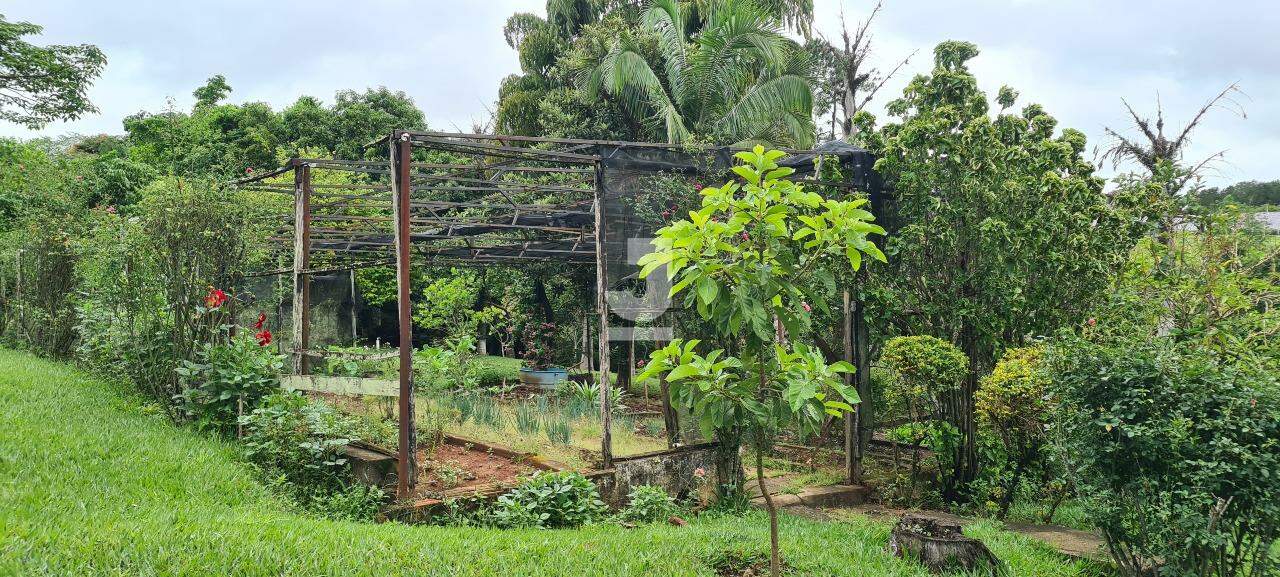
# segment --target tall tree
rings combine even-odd
[[[206,84],[194,90],[192,94],[196,99],[195,107],[200,108],[214,105],[223,100],[232,92],[232,88],[227,82],[225,76],[218,74],[206,80]]]
[[[1161,192],[1161,198],[1151,204],[1165,207],[1155,215],[1161,222],[1161,237],[1170,243],[1181,197],[1192,187],[1197,188],[1203,172],[1215,162],[1221,160],[1224,151],[1215,152],[1197,161],[1185,162],[1185,154],[1194,130],[1213,109],[1226,109],[1245,118],[1244,110],[1233,97],[1241,88],[1233,82],[1202,105],[1185,127],[1174,134],[1165,134],[1165,108],[1157,98],[1155,118],[1138,114],[1127,101],[1121,100],[1139,136],[1126,136],[1118,130],[1107,127],[1106,132],[1114,141],[1102,157],[1102,161],[1111,160],[1113,167],[1125,161],[1133,161],[1147,171],[1144,181],[1128,180],[1136,186],[1145,186],[1149,183],[1156,183]]]
[[[850,137],[855,127],[853,120],[859,111],[863,110],[886,83],[914,56],[915,52],[900,61],[887,72],[883,72],[868,61],[872,54],[873,38],[870,27],[882,8],[882,2],[877,2],[871,13],[851,31],[842,11],[840,42],[824,39],[807,44],[816,55],[819,63],[820,91],[818,98],[820,115],[829,115],[828,134],[830,138]]]
[[[868,294],[874,319],[883,334],[927,334],[955,342],[971,359],[966,385],[951,400],[947,414],[965,437],[955,456],[957,484],[946,488],[950,499],[960,498],[963,484],[977,472],[973,396],[979,375],[989,370],[1000,351],[1078,320],[1086,306],[1105,290],[1114,271],[1120,266],[1137,233],[1130,225],[1128,197],[1108,198],[1092,164],[1081,157],[1086,144],[1084,134],[1068,128],[1055,137],[1056,121],[1034,103],[1012,114],[1017,92],[1004,86],[996,98],[1001,112],[990,118],[988,101],[966,63],[979,53],[974,44],[952,41],[936,46],[932,74],[916,76],[886,110],[898,120],[875,131],[869,113],[859,115],[859,137],[881,157],[875,166],[891,186],[885,214],[888,264],[870,267]]]
[[[739,0],[712,2],[697,15],[703,18],[699,29],[691,5],[673,0],[654,0],[642,16],[641,27],[657,38],[658,58],[647,57],[639,38],[619,38],[605,56],[579,70],[578,83],[589,100],[604,96],[616,101],[629,116],[652,125],[671,143],[687,142],[696,136],[718,144],[760,141],[807,148],[814,141],[812,80],[813,63],[808,53],[783,34],[780,19],[755,4]]]
[[[88,99],[86,92],[91,83],[101,72],[107,59],[96,46],[86,44],[77,46],[56,45],[36,46],[22,39],[26,36],[39,35],[43,27],[27,22],[8,22],[0,13],[0,119],[37,129],[54,120],[71,120],[97,110]]]

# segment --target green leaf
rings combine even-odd
[[[703,276],[699,278],[697,285],[697,293],[699,298],[704,304],[709,305],[715,300],[719,293],[719,287],[715,280],[708,276]]]
[[[858,271],[860,268],[862,257],[861,252],[854,247],[848,246],[846,249],[846,255],[853,270]]]

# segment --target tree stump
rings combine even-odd
[[[916,515],[904,515],[893,529],[887,548],[898,557],[918,560],[934,574],[955,570],[980,573],[994,576],[1003,574],[1003,565],[982,542],[963,535],[959,525]]]

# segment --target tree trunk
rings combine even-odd
[[[887,548],[897,557],[915,559],[935,574],[957,570],[969,574],[982,574],[994,576],[1002,573],[1002,564],[981,541],[964,536],[959,525],[920,516],[906,515],[894,526]]]
[[[718,497],[736,496],[744,490],[744,476],[740,450],[741,446],[741,432],[737,430],[723,430],[715,432],[717,447],[715,451],[715,463]]]
[[[757,479],[769,517],[770,525],[770,543],[771,547],[770,562],[770,571],[771,577],[780,577],[781,573],[778,522],[776,506],[767,488],[763,471],[763,456],[765,449],[763,443],[757,441],[755,460]]]

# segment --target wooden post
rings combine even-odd
[[[856,481],[861,481],[864,465],[864,461],[874,430],[875,401],[871,385],[870,370],[870,354],[869,333],[865,316],[865,303],[859,298],[852,301],[852,316],[850,329],[852,334],[853,362],[856,368],[855,382],[861,401],[856,408],[856,436],[857,474]],[[866,280],[865,269],[859,273],[859,279]]]
[[[410,196],[411,192],[410,171],[412,145],[407,136],[395,132],[390,140],[391,172],[391,188],[393,196],[393,204],[398,298],[399,346],[399,448],[397,497],[402,500],[411,498],[416,482],[416,449],[415,410],[412,365],[413,352],[410,275]]]
[[[357,330],[358,318],[356,280],[356,271],[353,269],[349,271],[350,277],[351,318],[351,322],[352,346],[358,345],[358,334]]]
[[[590,345],[589,315],[584,312],[582,316],[581,337],[581,349],[580,370],[588,374],[591,370],[591,343]]]
[[[595,222],[597,306],[599,317],[599,349],[598,376],[602,430],[601,445],[603,468],[612,467],[611,416],[611,400],[609,332],[609,312],[607,302],[607,293],[608,285],[605,240],[604,198],[601,190],[603,183],[600,163],[597,161],[595,168]]]
[[[309,275],[303,272],[309,267],[310,229],[311,218],[310,209],[310,166],[293,159],[295,179],[293,287],[292,316],[292,357],[293,373],[300,375],[309,373],[309,359],[305,353],[309,346],[310,326],[310,302]]]
[[[662,403],[662,411],[667,440],[668,448],[673,448],[682,442],[678,413],[676,411],[671,401],[670,391],[668,382],[664,375],[660,377],[659,386]],[[655,346],[659,348],[666,346],[667,343],[663,341],[656,341]]]
[[[861,478],[862,456],[858,451],[857,434],[857,424],[861,402],[853,412],[844,417],[844,441],[846,472],[846,481],[851,484],[858,482]],[[846,288],[842,294],[842,312],[843,360],[852,364],[854,362],[853,355],[853,337],[851,303],[850,291]],[[853,385],[853,375],[846,373],[842,375],[846,386]]]

